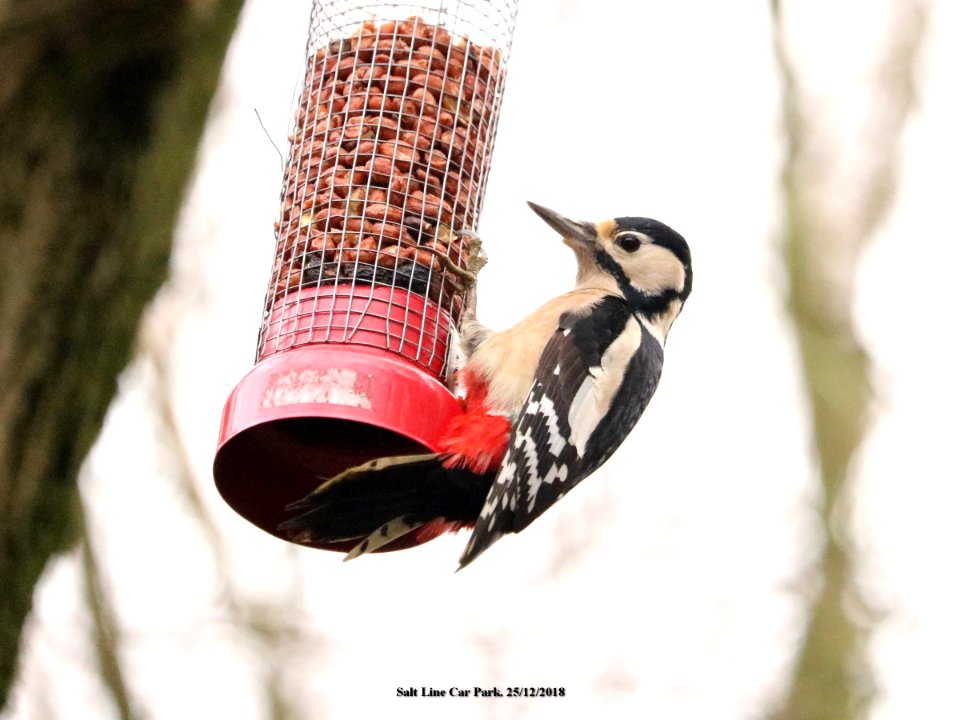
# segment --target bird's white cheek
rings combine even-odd
[[[649,245],[643,247],[630,262],[629,274],[635,285],[644,290],[653,294],[667,290],[681,290],[684,285],[684,268],[673,253],[666,249],[655,245]]]

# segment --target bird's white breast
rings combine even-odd
[[[573,311],[581,310],[586,311],[610,292],[603,289],[587,288],[572,291],[553,299],[509,329],[493,333],[481,343],[466,365],[466,369],[478,373],[489,381],[488,398],[493,412],[514,413],[519,411],[532,385],[541,354],[550,338],[557,329],[561,315]]]

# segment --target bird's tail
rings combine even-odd
[[[471,525],[476,521],[493,480],[493,474],[481,475],[467,469],[445,467],[442,456],[434,454],[380,458],[348,470],[322,484],[312,493],[288,507],[300,513],[279,527],[293,541],[306,544],[326,544],[356,540],[356,546],[346,559],[377,550],[414,531],[418,542],[423,542],[449,530]]]

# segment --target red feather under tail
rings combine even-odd
[[[505,455],[510,432],[510,420],[502,415],[491,413],[488,403],[486,383],[474,373],[464,373],[462,380],[466,388],[465,413],[454,418],[448,425],[438,445],[440,453],[445,456],[443,463],[446,468],[462,467],[478,474],[485,474],[499,467]]]
[[[469,523],[456,521],[448,521],[442,518],[435,518],[414,531],[414,534],[417,544],[421,544],[438,537],[446,532],[454,533],[465,527],[472,527],[473,523]]]

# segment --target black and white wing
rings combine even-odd
[[[521,531],[563,495],[603,464],[630,433],[656,389],[662,368],[663,350],[659,341],[649,333],[620,297],[607,296],[585,313],[566,313],[540,358],[533,385],[513,426],[506,456],[459,563],[462,568],[504,534]]]

